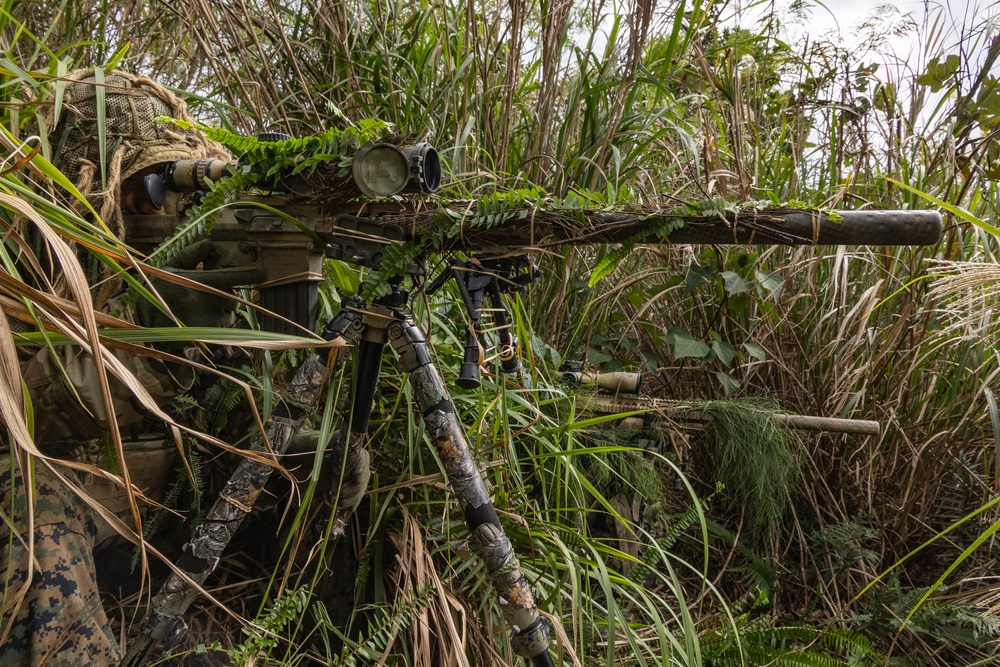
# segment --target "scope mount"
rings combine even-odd
[[[393,223],[379,221],[357,216],[342,214],[336,216],[330,242],[326,248],[326,256],[355,265],[376,270],[381,268],[385,250],[391,243],[404,243],[412,239],[401,226]],[[424,275],[423,267],[416,263],[408,263],[405,271],[405,275],[418,276]]]

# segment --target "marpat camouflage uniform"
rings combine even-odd
[[[97,590],[92,550],[96,529],[89,509],[51,472],[40,464],[35,466],[34,505],[33,511],[35,543],[33,552],[36,565],[32,573],[32,585],[18,607],[13,622],[7,606],[18,597],[18,591],[26,583],[28,574],[28,549],[23,540],[29,534],[22,474],[15,472],[13,490],[9,466],[0,473],[0,495],[5,501],[5,512],[13,501],[12,520],[18,534],[12,535],[8,530],[0,546],[0,571],[4,572],[4,612],[0,625],[7,636],[0,648],[0,667],[44,664],[48,667],[74,667],[114,665],[122,658],[118,646],[108,627],[108,621]]]
[[[34,507],[27,507],[22,470],[0,449],[0,569],[5,575],[0,603],[0,667],[78,667],[114,665],[122,658],[97,591],[93,553],[96,528],[91,509],[41,462],[34,461]],[[35,415],[35,440],[40,450],[59,459],[93,454],[93,441],[107,434],[111,413],[121,428],[137,421],[144,413],[126,387],[110,375],[113,414],[104,403],[93,359],[75,346],[41,350],[20,365]],[[226,157],[222,149],[199,134],[152,121],[158,114],[191,120],[181,99],[149,80],[118,72],[105,74],[105,96],[108,149],[109,181],[118,182],[150,165],[182,158]],[[91,70],[69,75],[62,119],[50,136],[54,149],[64,151],[56,163],[118,233],[123,234],[118,191],[99,192],[93,181],[98,161],[95,87]],[[190,388],[195,378],[192,369],[114,350],[116,355],[160,404]],[[33,567],[29,567],[28,535],[34,534]],[[65,467],[57,468],[77,485],[80,480]],[[30,587],[24,592],[30,570]]]

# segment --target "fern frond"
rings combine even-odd
[[[391,290],[389,282],[391,278],[405,275],[408,265],[415,263],[424,250],[425,245],[421,243],[391,243],[384,249],[380,268],[368,273],[362,285],[361,297],[368,301],[387,296]]]
[[[239,200],[241,196],[257,183],[259,179],[258,175],[247,170],[233,170],[228,177],[219,179],[197,205],[190,208],[187,213],[187,222],[179,227],[174,234],[160,244],[147,260],[151,265],[159,267],[167,264],[184,248],[209,234],[220,211]]]
[[[274,603],[265,617],[257,620],[256,626],[243,627],[243,632],[248,636],[241,645],[232,649],[228,652],[231,659],[231,664],[245,664],[262,651],[266,652],[276,647],[279,640],[279,633],[290,623],[301,616],[310,598],[310,590],[308,586],[287,593],[279,597]]]
[[[411,598],[399,598],[390,606],[377,606],[368,608],[373,609],[375,618],[370,622],[366,637],[345,651],[338,664],[351,664],[357,656],[373,659],[386,650],[400,629],[409,626],[425,610],[437,593],[433,586],[429,586],[416,590]]]
[[[658,566],[661,560],[661,554],[669,552],[673,547],[677,540],[684,532],[698,521],[699,514],[697,506],[691,504],[670,526],[666,535],[656,541],[656,548],[648,547],[639,555],[643,565],[634,567],[630,577],[636,584],[642,584],[646,579],[652,570]]]
[[[618,266],[634,249],[636,245],[649,241],[662,241],[675,231],[684,227],[686,223],[680,217],[674,218],[668,216],[681,214],[675,209],[666,215],[652,218],[653,221],[647,229],[630,237],[618,246],[605,250],[606,254],[599,261],[593,270],[588,281],[588,286],[593,287],[602,279],[614,271]]]

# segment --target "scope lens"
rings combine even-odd
[[[432,193],[439,188],[441,180],[441,163],[438,153],[434,147],[425,142],[412,146],[399,147],[384,143],[369,143],[360,147],[353,160],[352,174],[356,183],[363,193],[371,197],[384,197],[394,195],[404,191]]]
[[[430,192],[434,192],[439,188],[441,180],[441,165],[438,153],[432,146],[426,155],[424,160],[425,184],[426,189]]]
[[[400,149],[390,144],[366,144],[360,148],[354,158],[352,169],[354,180],[363,193],[370,197],[385,197],[399,193],[406,188],[409,178],[409,173],[407,157]]]

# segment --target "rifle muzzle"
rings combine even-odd
[[[593,373],[575,371],[563,372],[562,380],[574,384],[592,384],[601,389],[615,393],[637,394],[641,392],[641,374],[629,372]]]

